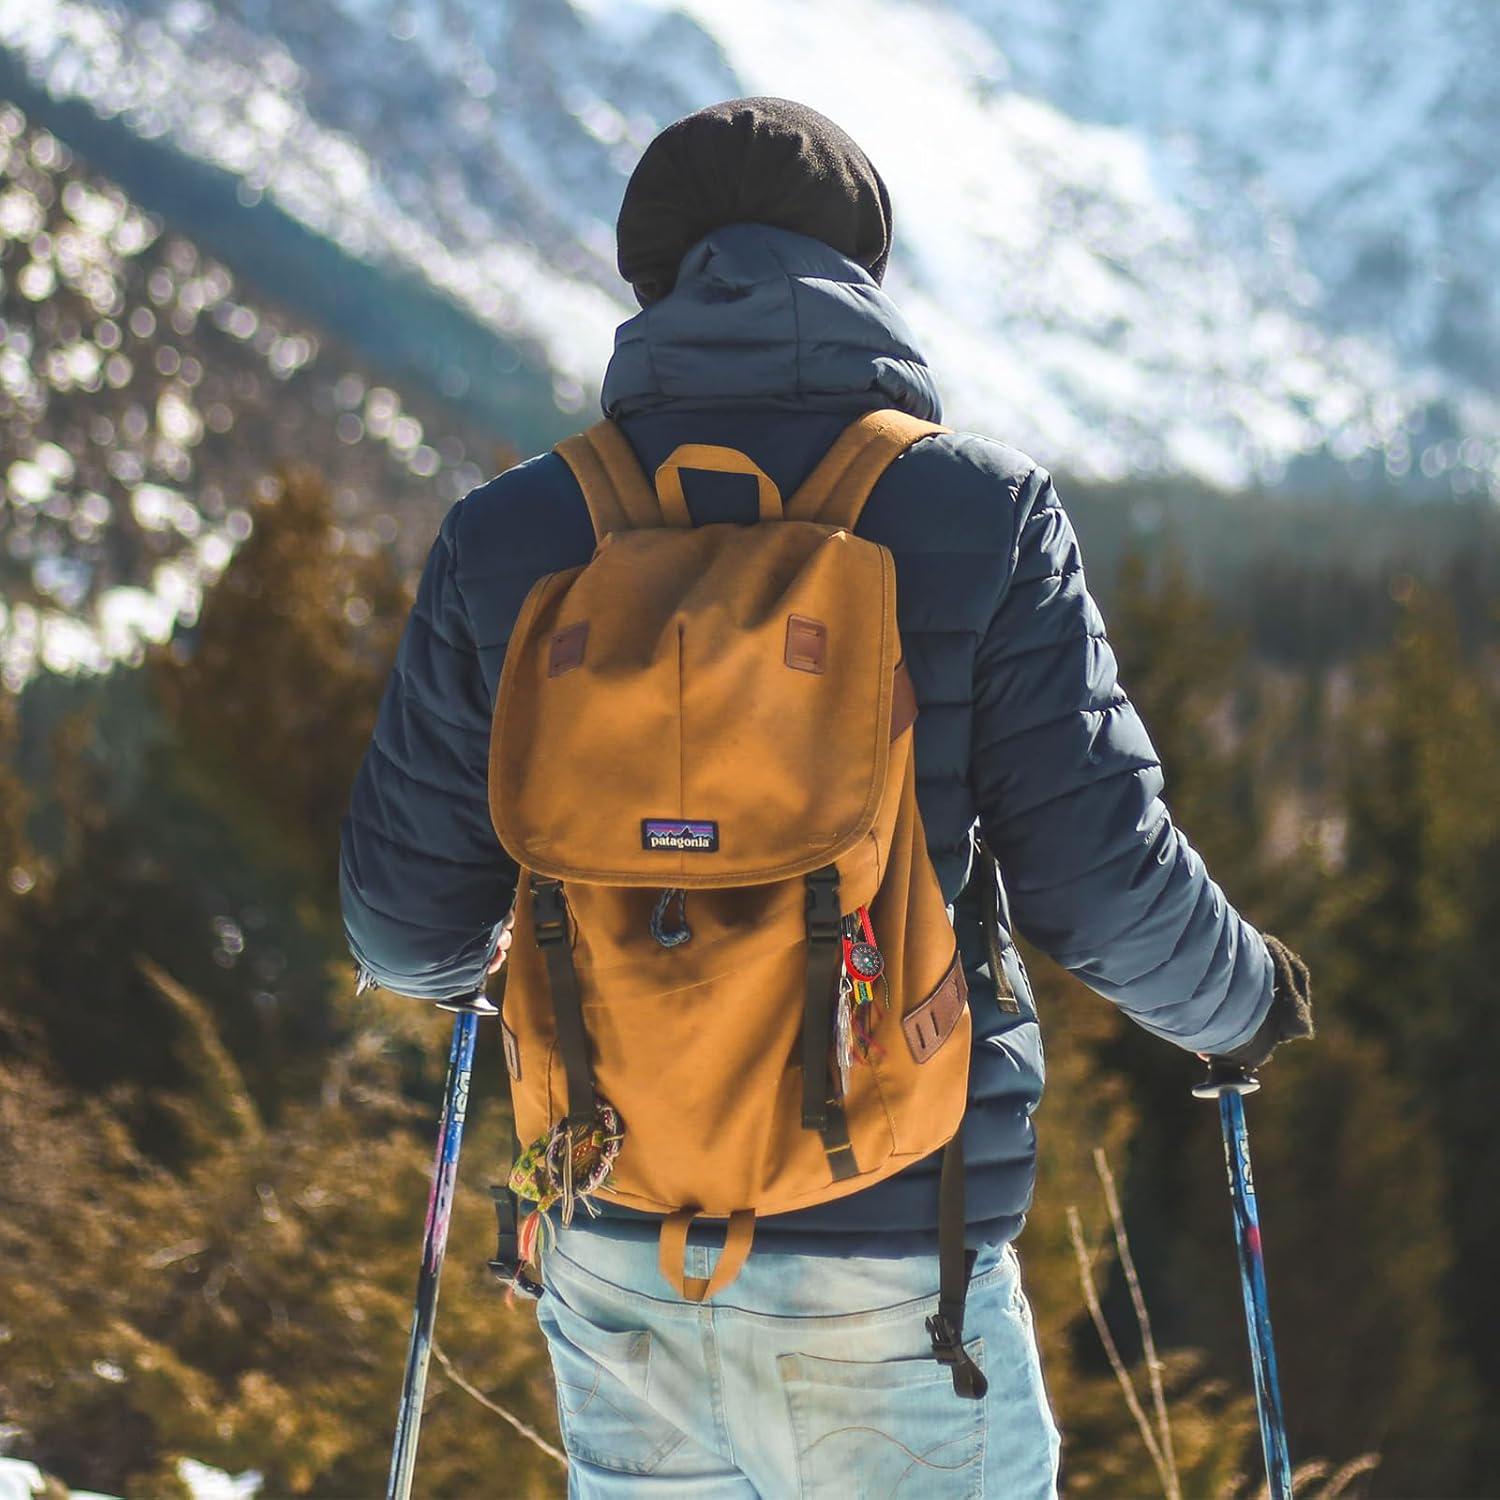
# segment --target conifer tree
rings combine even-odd
[[[1394,646],[1368,673],[1348,740],[1346,869],[1328,893],[1323,914],[1329,938],[1322,965],[1336,980],[1349,1023],[1405,1083],[1415,1117],[1434,1138],[1433,1174],[1443,1185],[1440,1210],[1453,1229],[1453,1258],[1443,1284],[1448,1317],[1492,1404],[1500,1397],[1500,1355],[1491,1331],[1500,1323],[1500,1293],[1494,1273],[1495,1244],[1500,1243],[1500,1195],[1476,1187],[1492,1177],[1493,1081],[1500,1064],[1500,1014],[1493,1002],[1500,952],[1500,698],[1493,663],[1462,637],[1451,609],[1417,589],[1404,589],[1402,620]],[[1500,1467],[1500,1436],[1485,1423],[1470,1473],[1471,1484]]]
[[[1264,668],[1247,661],[1179,571],[1168,567],[1158,583],[1132,570],[1114,620],[1129,685],[1166,765],[1168,802],[1190,836],[1202,840],[1211,869],[1246,916],[1276,930],[1311,959],[1320,1036],[1280,1052],[1264,1072],[1265,1089],[1249,1103],[1271,1290],[1295,1458],[1349,1460],[1374,1449],[1382,1458],[1367,1493],[1400,1495],[1462,1482],[1474,1393],[1466,1363],[1454,1357],[1441,1287],[1452,1252],[1444,1202],[1431,1191],[1440,1161],[1406,1087],[1391,1074],[1385,1053],[1353,1036],[1347,932],[1329,933],[1319,915],[1339,885],[1326,879],[1305,839],[1275,850],[1263,834],[1269,821],[1296,828],[1303,792],[1299,773],[1318,750],[1295,740],[1295,704],[1277,706]],[[1170,1341],[1204,1345],[1223,1376],[1244,1389],[1248,1367],[1215,1117],[1187,1093],[1195,1065],[1133,1030],[1109,1056],[1128,1076],[1141,1118],[1128,1197],[1143,1224],[1138,1253],[1150,1297]],[[1256,711],[1262,726],[1252,735],[1236,712],[1237,698]],[[1443,1430],[1450,1445],[1435,1455],[1428,1434]]]
[[[158,682],[169,717],[210,783],[229,804],[242,810],[241,832],[251,846],[267,847],[276,863],[292,862],[317,903],[333,902],[339,822],[409,605],[391,556],[368,534],[336,524],[326,483],[315,471],[293,468],[282,472],[257,510],[257,528],[207,599],[194,637],[158,667]]]
[[[0,1049],[0,1158],[21,1166],[0,1176],[1,1409],[18,1430],[12,1448],[77,1483],[124,1495],[181,1496],[180,1457],[265,1473],[265,1494],[373,1495],[382,1489],[405,1351],[449,1019],[429,1009],[372,995],[355,1001],[338,928],[328,853],[405,606],[385,558],[337,541],[318,483],[291,479],[288,504],[261,507],[255,541],[238,556],[204,612],[205,656],[172,653],[154,668],[164,712],[146,773],[128,797],[96,784],[97,731],[86,719],[68,723],[54,784],[65,813],[55,876],[27,896],[27,945],[6,948],[6,1015],[28,1018],[9,1059]],[[455,1367],[474,1388],[556,1439],[550,1380],[529,1306],[511,1308],[482,1264],[493,1243],[493,1215],[483,1185],[499,1164],[503,1070],[494,1036],[482,1051],[438,1335]],[[434,1369],[423,1441],[423,1477],[434,1493],[557,1494],[558,1465]],[[299,988],[322,1019],[312,1030],[292,1014],[275,1021],[278,1048],[265,1052],[253,964],[211,922],[210,888],[231,889],[269,923],[301,923]],[[0,782],[0,827],[9,861],[19,792]]]

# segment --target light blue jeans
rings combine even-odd
[[[633,1500],[790,1500],[794,1497],[1045,1500],[1055,1497],[1059,1439],[1045,1393],[1031,1318],[1013,1247],[982,1252],[971,1284],[965,1324],[965,1343],[989,1381],[988,1397],[978,1402],[958,1398],[947,1370],[932,1359],[923,1319],[936,1309],[938,1257],[842,1258],[753,1251],[737,1279],[710,1302],[695,1305],[678,1298],[658,1272],[656,1243],[619,1240],[578,1228],[562,1231],[542,1262],[547,1293],[536,1306],[553,1364],[572,1500],[625,1496]],[[686,1274],[708,1276],[716,1252],[689,1246]]]

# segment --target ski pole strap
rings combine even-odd
[[[965,1249],[965,1171],[960,1127],[944,1150],[940,1181],[939,1222],[939,1259],[940,1281],[938,1312],[925,1320],[935,1358],[950,1369],[956,1395],[966,1399],[983,1399],[989,1386],[986,1378],[962,1345],[967,1291],[977,1253]]]
[[[530,880],[536,941],[543,954],[547,970],[558,1040],[566,1077],[568,1106],[567,1119],[570,1126],[591,1126],[596,1113],[596,1099],[588,1051],[588,1040],[583,1020],[580,991],[569,938],[567,910],[561,882],[531,874]]]
[[[806,915],[807,965],[802,1054],[803,1083],[802,1128],[823,1132],[828,1125],[830,1084],[828,1056],[832,1033],[833,1008],[838,968],[842,955],[841,914],[839,908],[837,867],[830,865],[806,874]]]

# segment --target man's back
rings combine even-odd
[[[1046,473],[1014,449],[972,433],[924,437],[877,484],[856,531],[894,554],[901,639],[918,698],[915,747],[919,804],[934,865],[954,913],[976,1021],[967,1146],[971,1240],[1011,1239],[1029,1202],[1034,1153],[1030,1116],[1041,1095],[1042,1055],[1028,984],[1012,949],[1005,960],[1019,1010],[1000,1009],[979,929],[980,883],[968,890],[976,819],[1002,865],[1017,926],[1038,946],[1182,1047],[1224,1051],[1253,1034],[1271,999],[1271,967],[1264,948],[1223,899],[1157,799],[1162,779],[1151,743],[1117,681],[1102,622],[1087,593],[1074,537]],[[561,457],[549,453],[519,465],[468,496],[446,520],[354,800],[346,841],[345,894],[352,943],[373,976],[397,991],[441,997],[475,987],[514,889],[515,871],[489,826],[484,779],[494,694],[516,612],[537,577],[586,562],[595,543],[583,497]],[[681,442],[715,443],[747,452],[789,495],[858,411],[890,405],[937,420],[935,386],[892,304],[854,265],[817,240],[759,225],[735,225],[710,235],[685,262],[677,293],[626,324],[604,387],[605,402],[648,474]],[[764,1221],[760,1242],[811,1251],[898,1253],[929,1244],[937,1221],[937,1159],[839,1204]],[[735,476],[690,474],[685,487],[694,523],[755,520],[755,486]],[[652,1232],[617,1209],[605,1215],[615,1234]]]
[[[1240,920],[1169,820],[1155,752],[1124,692],[1051,478],[1023,455],[986,437],[944,431],[919,439],[881,475],[854,529],[894,558],[900,641],[917,702],[913,749],[920,819],[964,964],[974,1040],[960,1142],[873,1186],[819,1206],[757,1220],[752,1253],[730,1227],[666,1239],[672,1221],[607,1204],[602,1218],[558,1224],[534,1214],[538,1243],[500,1256],[537,1265],[545,1290],[536,1308],[554,1369],[575,1497],[668,1486],[679,1494],[839,1496],[917,1486],[923,1495],[1055,1497],[1059,1448],[1013,1242],[1030,1201],[1043,1068],[1038,1018],[1010,925],[1149,1029],[1185,1048],[1254,1064],[1284,1037],[1309,1033],[1305,968]],[[645,311],[620,327],[603,401],[647,475],[684,442],[738,449],[791,495],[856,415],[887,408],[938,421],[935,383],[881,283],[891,246],[891,200],[871,161],[831,120],[785,99],[740,99],[699,111],[662,131],[632,174],[618,222],[619,266]],[[505,958],[518,873],[492,827],[487,770],[496,687],[523,598],[541,576],[585,564],[596,543],[585,502],[563,458],[549,453],[508,471],[455,506],[435,543],[344,830],[342,880],[349,941],[366,977],[404,994],[441,999],[474,991]],[[563,1162],[563,1197],[572,1183],[574,1074],[584,1100],[594,1060],[561,918],[546,926],[554,1014],[569,1013],[568,1117],[527,1155]],[[742,475],[688,472],[685,497],[693,524],[758,521],[755,488]],[[813,899],[808,898],[806,995],[797,1057],[806,1129],[818,1066]]]

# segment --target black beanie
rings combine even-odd
[[[738,222],[764,223],[819,239],[866,268],[878,284],[883,278],[891,243],[891,208],[885,184],[860,147],[830,119],[803,105],[779,98],[754,97],[727,101],[686,116],[664,129],[647,147],[626,187],[617,223],[618,267],[644,308],[673,290],[681,260],[691,246],[714,229]]]

